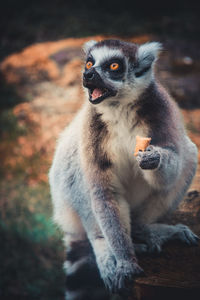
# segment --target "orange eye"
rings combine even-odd
[[[110,65],[110,69],[113,70],[117,70],[119,68],[119,64],[117,63],[113,63]]]
[[[86,64],[86,69],[90,69],[93,65],[94,64],[90,61],[89,60]]]

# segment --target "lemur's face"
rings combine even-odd
[[[119,100],[125,96],[129,96],[136,88],[140,88],[140,83],[138,86],[138,78],[141,77],[147,73],[151,67],[152,62],[154,58],[151,53],[147,53],[143,64],[139,65],[139,59],[138,54],[140,49],[138,45],[117,40],[105,40],[98,43],[94,41],[87,43],[85,48],[86,52],[86,58],[85,69],[83,75],[83,85],[88,89],[89,97],[89,101],[94,104],[98,104],[105,100],[109,101],[109,99],[114,100]]]
[[[83,85],[88,89],[89,95],[89,99],[93,104],[97,104],[101,102],[107,98],[115,97],[123,87],[126,76],[127,70],[127,64],[126,57],[123,56],[121,51],[117,49],[111,49],[105,46],[97,48],[96,46],[88,55],[86,61],[85,67],[85,71],[83,75]]]

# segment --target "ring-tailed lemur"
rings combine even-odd
[[[98,299],[97,296],[81,293],[82,288],[93,285],[94,278],[98,278],[98,272],[109,290],[117,293],[124,290],[131,283],[132,279],[142,274],[142,270],[139,265],[135,253],[142,251],[160,251],[163,244],[170,239],[178,239],[188,244],[196,244],[198,237],[186,226],[179,224],[174,226],[155,223],[167,212],[178,205],[182,199],[194,176],[197,164],[197,149],[186,134],[177,105],[172,100],[165,90],[154,77],[153,67],[162,46],[158,43],[154,42],[138,45],[117,40],[106,40],[99,42],[91,41],[85,44],[86,60],[85,69],[83,75],[83,84],[89,93],[89,98],[70,126],[65,129],[59,140],[50,173],[50,182],[54,208],[54,220],[61,227],[65,234],[64,238],[68,253],[67,260],[65,264],[67,271],[67,299]],[[134,154],[136,135],[151,137],[151,145],[143,152],[139,152],[136,158]],[[134,237],[142,243],[133,244]],[[97,269],[92,263],[96,259]],[[96,286],[101,287],[101,280]],[[81,290],[75,292],[75,288]],[[99,299],[105,299],[101,295]]]

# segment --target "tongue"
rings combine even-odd
[[[92,100],[94,100],[102,96],[102,91],[99,89],[97,88],[96,87],[92,93]]]

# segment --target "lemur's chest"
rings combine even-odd
[[[133,167],[134,165],[134,170],[138,164],[134,164],[136,163],[136,158],[134,155],[135,148],[136,144],[136,137],[137,135],[145,137],[149,136],[148,135],[148,131],[149,131],[146,125],[138,122],[138,121],[133,119],[131,123],[129,119],[123,118],[117,122],[112,127],[110,130],[110,141],[109,146],[111,150],[112,154],[113,162],[116,167],[118,166],[121,167],[123,166],[128,169]]]
[[[136,142],[136,135],[144,136],[148,136],[148,129],[144,126],[136,126],[131,128],[127,127],[125,123],[119,124],[119,127],[115,127],[116,132],[113,132],[113,136],[111,139],[111,146],[114,177],[114,181],[116,182],[116,186],[121,187],[120,189],[123,194],[132,207],[136,207],[138,204],[143,202],[150,193],[150,188],[143,176],[142,170],[139,166],[134,153]]]
[[[148,184],[145,180],[141,169],[138,163],[134,154],[136,143],[136,135],[147,137],[149,133],[149,129],[145,123],[139,122],[136,117],[132,114],[131,116],[126,113],[118,115],[109,117],[114,119],[108,123],[109,135],[109,139],[107,144],[106,142],[106,151],[110,156],[112,161],[113,181],[113,186],[117,186],[117,192],[124,195],[130,204],[135,207],[144,200],[145,200],[151,190]]]

